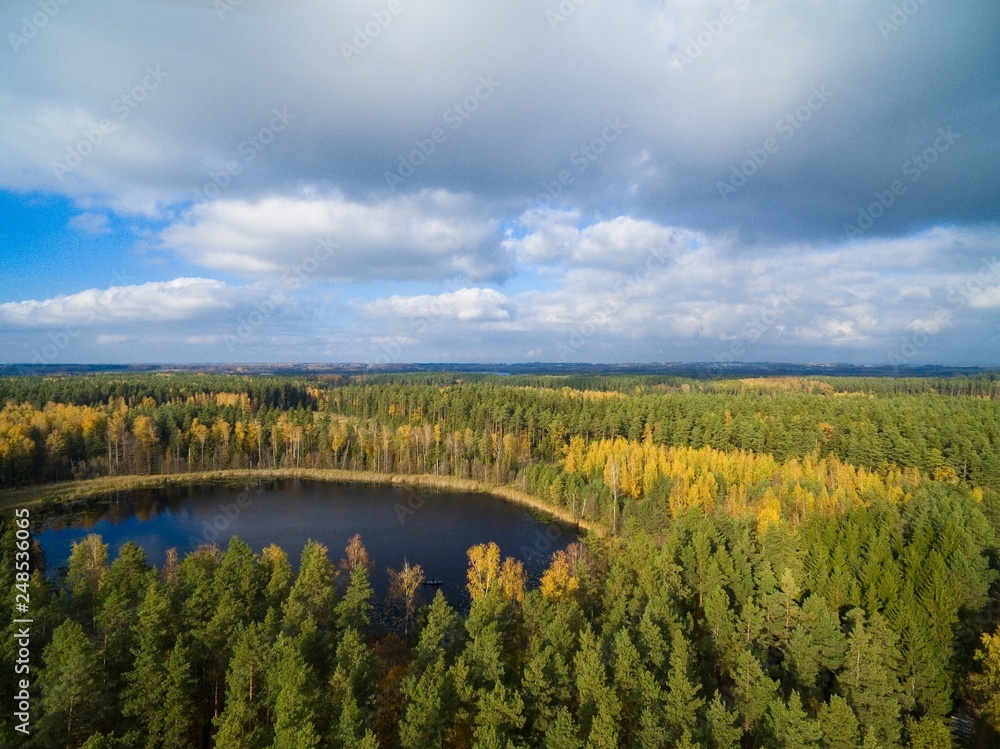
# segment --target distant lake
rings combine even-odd
[[[273,543],[283,548],[296,568],[304,545],[309,538],[327,545],[331,561],[337,565],[351,536],[359,532],[375,567],[372,581],[377,598],[385,598],[388,586],[387,566],[398,570],[405,561],[421,565],[428,579],[439,579],[450,604],[463,609],[469,604],[466,589],[467,549],[476,544],[496,542],[503,557],[512,556],[524,562],[531,586],[536,585],[553,552],[578,539],[575,528],[513,503],[485,494],[448,492],[384,485],[342,484],[305,480],[268,480],[241,487],[212,484],[125,492],[87,504],[84,509],[62,516],[35,515],[35,536],[44,550],[50,572],[66,563],[73,544],[91,533],[101,534],[113,558],[128,540],[143,547],[151,564],[162,566],[169,548],[176,547],[181,558],[202,544],[216,542],[224,551],[232,535],[238,536],[256,552]],[[425,603],[433,597],[433,588],[424,586]]]

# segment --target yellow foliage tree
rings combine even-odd
[[[500,550],[496,543],[475,545],[467,551],[469,561],[467,589],[473,602],[483,598],[496,586],[500,571]]]
[[[575,576],[568,556],[565,551],[557,551],[553,555],[551,564],[542,576],[540,583],[540,592],[546,598],[552,600],[565,600],[571,598],[579,588],[580,583],[579,578]]]

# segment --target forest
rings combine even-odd
[[[782,377],[695,379],[664,375],[560,376],[428,372],[369,375],[250,376],[158,372],[0,378],[0,502],[5,506],[0,561],[9,612],[19,591],[31,593],[33,732],[26,744],[5,713],[4,745],[47,747],[420,747],[709,747],[921,748],[995,745],[1000,708],[1000,376],[920,378]],[[30,581],[16,581],[16,501],[49,488],[101,478],[275,469],[319,469],[464,478],[488,487],[514,487],[600,530],[552,556],[537,589],[527,586],[522,566],[492,544],[468,550],[468,611],[441,595],[418,601],[419,567],[394,572],[392,598],[400,626],[384,632],[371,625],[373,565],[360,537],[342,552],[307,543],[298,570],[274,545],[257,553],[237,538],[152,567],[142,549],[130,543],[115,554],[95,535],[76,545],[69,560],[49,560],[34,546]],[[13,620],[3,641],[2,668],[14,675],[17,647]],[[14,704],[14,682],[4,679],[4,704]]]

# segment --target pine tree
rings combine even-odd
[[[369,627],[373,592],[366,565],[359,564],[350,571],[350,583],[344,596],[336,605],[336,617],[338,626],[342,629],[350,628],[363,632]]]
[[[822,745],[827,749],[856,749],[858,743],[859,724],[850,706],[844,698],[838,695],[833,695],[829,703],[820,706],[817,716],[822,735]]]
[[[579,737],[579,729],[568,709],[560,706],[556,711],[551,724],[545,732],[544,739],[544,749],[582,749],[583,743]]]
[[[438,589],[427,611],[427,617],[417,642],[412,651],[413,667],[419,671],[425,668],[446,653],[453,652],[460,636],[460,626],[457,615],[447,602],[442,592]]]
[[[501,683],[495,683],[491,690],[483,692],[478,700],[474,738],[477,746],[494,746],[498,749],[509,746],[516,741],[520,730],[525,723],[523,699],[517,689],[509,689]]]
[[[769,712],[772,732],[779,746],[789,749],[813,749],[818,747],[822,732],[820,725],[813,719],[808,717],[802,707],[798,692],[793,690],[790,695],[787,703],[778,696],[773,699],[769,707]]]
[[[579,649],[575,657],[573,666],[578,704],[576,715],[583,733],[589,735],[601,705],[611,698],[611,691],[607,684],[607,676],[599,644],[589,625],[585,625],[580,634]]]
[[[104,691],[105,678],[96,651],[79,624],[69,619],[54,630],[51,641],[42,653],[43,667],[38,675],[41,715],[37,723],[38,734],[44,746],[77,746],[99,726],[104,715],[106,703]]]
[[[764,672],[758,660],[748,651],[742,651],[738,657],[736,669],[733,675],[738,709],[743,721],[742,725],[744,733],[752,731],[766,712],[777,691],[777,685]]]
[[[400,742],[403,749],[434,749],[443,746],[444,726],[447,713],[446,702],[447,696],[447,675],[443,655],[424,670],[420,677],[416,679],[411,678],[404,685],[407,701],[404,715],[399,727]]]
[[[728,710],[717,692],[710,703],[706,714],[708,731],[711,746],[715,749],[738,749],[743,733],[738,724],[739,717]]]
[[[811,594],[804,602],[799,613],[799,620],[790,634],[787,651],[792,682],[808,696],[823,697],[831,675],[837,672],[844,666],[847,649],[847,639],[840,628],[836,613],[829,608],[824,599]]]
[[[133,724],[144,739],[146,748],[152,749],[164,730],[164,718],[163,707],[165,703],[167,678],[166,661],[169,647],[174,640],[175,623],[170,601],[162,585],[155,580],[150,583],[143,600],[139,607],[135,635],[134,666],[125,678],[127,686],[123,698],[123,713],[133,718]]]
[[[214,720],[218,730],[215,737],[215,744],[218,749],[263,749],[270,744],[272,736],[267,715],[267,698],[265,677],[270,651],[263,633],[263,624],[252,623],[238,635],[226,677],[226,695],[224,711]]]
[[[853,625],[850,635],[846,669],[839,677],[841,689],[856,713],[866,738],[870,735],[880,743],[889,746],[898,746],[901,731],[900,718],[902,710],[901,698],[902,692],[896,673],[899,662],[899,654],[894,642],[895,638],[884,625],[884,621],[876,614],[869,623],[865,621],[864,613],[859,609],[855,609],[847,614]]]
[[[188,651],[184,644],[182,635],[177,635],[174,647],[165,664],[166,675],[165,698],[163,709],[163,726],[162,745],[163,749],[188,749],[193,746],[193,722],[195,681],[192,677]]]
[[[271,696],[274,725],[274,739],[272,745],[273,749],[312,749],[320,745],[320,738],[317,732],[315,711],[316,697],[313,677],[294,641],[284,635],[280,635],[272,651],[272,660],[268,674],[268,691]]]
[[[674,628],[672,635],[672,644],[670,658],[670,666],[666,685],[667,689],[664,718],[669,734],[676,736],[681,734],[686,730],[693,734],[697,724],[697,714],[704,701],[698,694],[699,688],[692,678],[690,648],[686,637],[680,628]]]
[[[955,743],[945,719],[934,716],[925,716],[917,720],[909,717],[906,722],[907,733],[909,737],[908,749],[953,749]]]

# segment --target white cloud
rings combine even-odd
[[[407,297],[395,295],[387,299],[381,299],[362,305],[362,310],[370,315],[408,320],[431,321],[452,320],[462,322],[493,322],[510,320],[514,315],[514,305],[505,295],[495,290],[486,288],[465,288],[452,292],[447,292],[437,295],[420,295]]]
[[[968,302],[970,307],[977,309],[990,309],[1000,307],[1000,285],[978,290],[970,294]]]
[[[459,277],[474,279],[502,276],[510,272],[506,255],[496,247],[496,222],[485,217],[472,198],[440,190],[368,202],[351,200],[339,194],[320,196],[310,192],[294,196],[274,196],[257,201],[221,200],[197,205],[182,219],[165,228],[160,236],[164,246],[203,266],[236,273],[273,275],[295,273],[317,279],[397,279]]]
[[[520,223],[526,230],[524,236],[507,238],[502,245],[524,264],[567,264],[572,267],[583,267],[629,271],[644,265],[661,265],[684,251],[702,245],[705,240],[699,233],[624,216],[597,222],[581,228],[576,228],[581,219],[579,212],[558,210],[528,211],[520,217]]]
[[[139,285],[113,287],[106,289],[92,289],[40,301],[32,300],[0,304],[0,324],[21,328],[60,326],[88,326],[132,322],[158,323],[184,320],[212,310],[226,309],[232,306],[229,290],[223,282],[204,278],[180,278],[165,282],[151,282]]]
[[[112,233],[108,223],[108,219],[105,214],[89,213],[81,213],[71,218],[68,224],[70,228],[87,234],[96,235],[102,235]]]

